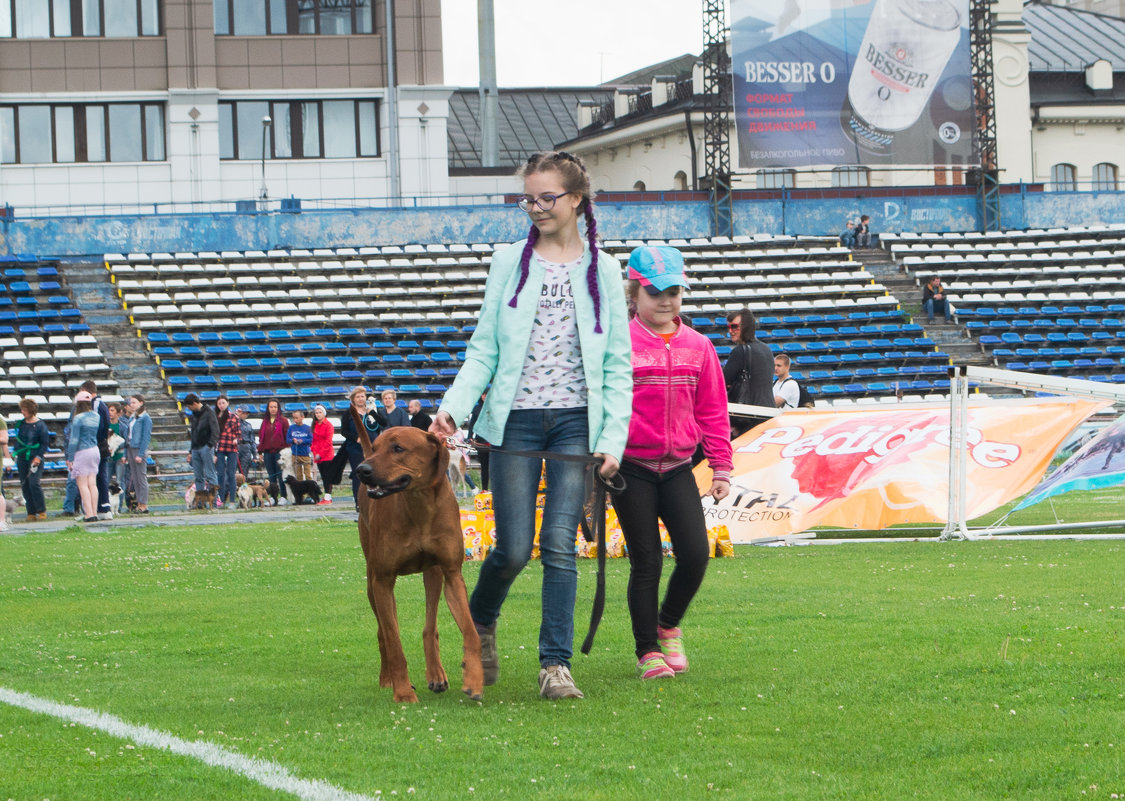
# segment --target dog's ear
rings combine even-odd
[[[442,439],[429,432],[424,432],[430,443],[434,451],[433,468],[433,477],[432,486],[437,487],[439,482],[448,480],[446,474],[450,460],[450,454]]]

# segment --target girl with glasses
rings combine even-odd
[[[485,560],[470,601],[470,611],[481,637],[486,686],[497,682],[499,673],[495,626],[509,588],[530,558],[535,530],[536,496],[543,460],[506,451],[544,451],[601,457],[600,473],[608,478],[617,471],[627,436],[632,394],[630,341],[620,263],[599,251],[589,175],[580,159],[564,152],[534,154],[518,172],[525,189],[517,203],[532,222],[527,239],[494,255],[477,328],[468,345],[463,367],[442,402],[429,431],[450,437],[491,383],[474,428],[475,435],[497,448],[489,455],[497,544]],[[585,497],[584,464],[550,459],[546,460],[546,501],[539,535],[543,570],[539,695],[551,699],[583,697],[570,674],[577,575],[574,543]],[[585,220],[585,237],[578,229],[580,216]]]

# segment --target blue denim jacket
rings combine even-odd
[[[529,266],[529,276],[514,309],[508,305],[519,281],[519,264],[525,241],[518,242],[493,256],[477,327],[467,346],[465,362],[439,406],[458,424],[464,421],[491,381],[491,386],[473,432],[493,445],[503,445],[503,432],[516,395],[546,272],[534,257]],[[590,452],[608,453],[620,461],[626,442],[632,405],[631,348],[621,265],[613,258],[599,251],[597,278],[602,333],[595,333],[594,305],[585,281],[589,257],[570,271],[587,392]]]
[[[75,416],[70,424],[70,432],[66,448],[66,461],[72,461],[78,451],[90,448],[97,448],[98,444],[97,438],[100,422],[100,417],[96,412],[87,411]]]

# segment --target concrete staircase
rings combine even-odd
[[[147,410],[154,422],[152,451],[186,450],[188,429],[176,403],[169,395],[154,358],[130,322],[107,272],[102,262],[66,262],[60,269],[74,298],[111,368],[111,375],[118,383],[118,392],[125,397],[138,392],[145,398]],[[183,457],[168,458],[156,455],[159,472],[182,472],[185,467]]]
[[[899,300],[904,310],[917,323],[924,327],[925,335],[933,340],[941,351],[948,354],[956,365],[995,366],[992,357],[981,349],[979,344],[969,338],[963,327],[955,323],[946,323],[941,316],[936,316],[934,322],[927,322],[921,303],[922,289],[911,275],[899,272],[898,267],[894,265],[886,251],[878,249],[853,250],[854,258],[863,264],[888,291]]]

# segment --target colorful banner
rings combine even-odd
[[[975,122],[969,46],[969,0],[803,0],[799,3],[770,0],[732,0],[732,71],[740,166],[745,168],[891,164],[966,166],[980,162],[973,149]]]
[[[1031,506],[1056,495],[1075,490],[1087,490],[1119,485],[1125,482],[1125,415],[1100,432],[1036,487],[1015,507],[1013,511]]]
[[[948,505],[949,407],[937,405],[847,410],[805,410],[784,414],[756,427],[736,440],[731,492],[722,502],[703,499],[706,526],[727,525],[735,542],[783,536],[821,525],[875,531],[901,522],[945,523]],[[970,403],[968,411],[968,473],[966,507],[969,518],[981,516],[1028,491],[1043,474],[1057,448],[1085,418],[1110,404],[1105,401],[1071,399],[1015,400]],[[711,486],[711,472],[705,461],[694,471],[700,489]]]

